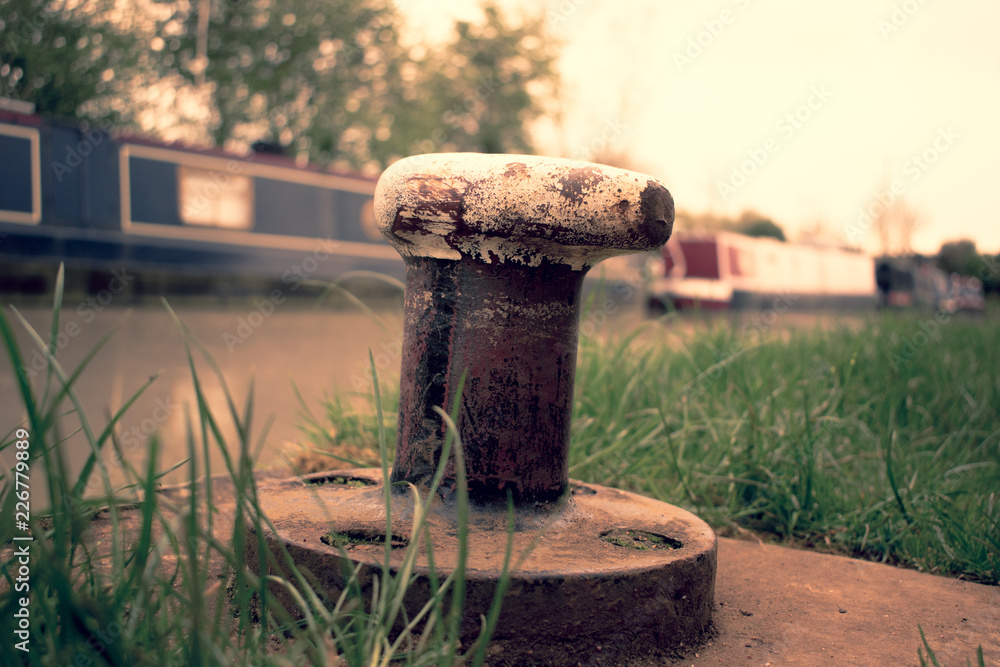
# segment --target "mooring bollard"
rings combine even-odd
[[[568,480],[567,464],[582,281],[587,270],[608,256],[658,249],[669,237],[674,215],[673,202],[667,189],[655,180],[613,168],[544,158],[452,153],[399,161],[382,175],[376,193],[376,220],[381,232],[406,260],[405,326],[400,390],[399,433],[393,480],[426,485],[436,469],[445,433],[435,406],[451,407],[463,375],[465,380],[457,426],[464,444],[470,499],[482,502],[504,498],[510,489],[516,501],[554,501],[566,491]]]
[[[507,537],[507,493],[515,500],[514,554],[521,557],[511,579],[490,653],[491,664],[617,664],[696,642],[711,621],[717,546],[713,531],[685,510],[627,492],[569,480],[567,465],[582,282],[586,271],[605,257],[657,248],[668,239],[674,215],[672,198],[662,184],[642,174],[588,163],[530,156],[443,154],[402,159],[384,173],[376,189],[376,223],[407,263],[397,452],[391,482],[412,484],[426,493],[440,461],[447,429],[436,407],[448,410],[458,398],[457,428],[463,445],[469,500],[464,638],[475,638],[501,575]],[[380,470],[341,470],[282,481],[261,481],[259,498],[277,533],[263,536],[276,548],[280,545],[332,596],[344,587],[344,553],[325,536],[336,532],[349,562],[380,567],[386,528]],[[458,565],[454,464],[450,461],[428,522],[436,573],[441,580]],[[392,495],[393,568],[400,564],[414,510],[409,493]],[[416,611],[431,595],[426,544],[422,544],[417,573],[423,575],[408,593],[407,602]],[[249,538],[248,550],[255,553],[256,537]]]

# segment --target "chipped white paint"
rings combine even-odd
[[[498,338],[497,342],[509,342],[505,334],[500,332],[502,327],[514,328],[522,335],[535,335],[547,337],[552,332],[541,330],[554,322],[561,327],[568,319],[577,320],[576,307],[560,301],[532,304],[528,306],[516,302],[492,300],[489,304],[469,309],[462,325],[467,330],[481,330],[484,336],[493,336]],[[526,330],[521,323],[529,319],[535,326]]]
[[[487,262],[514,262],[534,267],[546,260],[583,270],[610,256],[656,248],[662,239],[650,239],[641,208],[642,192],[651,185],[663,187],[658,180],[635,172],[580,161],[534,156],[459,153],[414,156],[397,162],[384,172],[378,183],[375,196],[376,225],[402,255],[455,260],[466,255]],[[671,224],[673,215],[671,202],[667,221]]]

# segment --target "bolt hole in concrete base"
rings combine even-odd
[[[641,550],[664,549],[680,549],[684,544],[680,541],[666,536],[644,531],[617,528],[604,533],[600,537],[604,542],[627,548]]]
[[[515,508],[514,560],[527,553],[512,576],[489,651],[488,665],[647,664],[651,656],[673,656],[697,646],[710,627],[715,585],[717,541],[707,524],[681,508],[623,491],[573,480],[570,494],[559,502],[540,507],[531,504]],[[335,601],[346,584],[343,573],[361,565],[363,596],[370,600],[370,585],[384,563],[385,508],[380,469],[326,471],[309,477],[326,482],[304,484],[305,478],[259,479],[257,497],[277,532],[264,531],[264,543],[275,555],[286,549],[301,570],[309,570],[320,597]],[[461,632],[464,645],[479,635],[481,615],[488,613],[500,575],[508,536],[506,510],[474,503],[469,507],[465,610]],[[453,495],[433,499],[428,524],[438,582],[455,569],[458,560],[456,503]],[[402,565],[414,510],[410,494],[393,494],[390,569],[394,574]],[[422,536],[413,573],[417,575],[404,600],[408,613],[415,614],[432,595],[427,546]],[[253,524],[248,523],[247,548],[250,570],[258,571],[258,541]],[[271,592],[293,615],[298,614],[295,601],[284,587],[275,584]],[[369,481],[358,486],[342,483],[347,480]],[[292,582],[289,571],[273,570]]]
[[[384,548],[385,542],[385,535],[381,533],[361,530],[347,530],[340,533],[331,531],[320,536],[320,542],[335,547],[342,547],[348,550],[353,547],[376,546]],[[391,537],[391,549],[406,548],[409,544],[409,540],[394,533]]]
[[[303,482],[310,485],[322,485],[331,484],[349,488],[362,488],[377,485],[376,481],[368,478],[356,477],[324,473],[321,472],[302,477]]]

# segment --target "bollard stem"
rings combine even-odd
[[[398,444],[392,479],[427,486],[434,474],[444,442],[445,427],[434,406],[452,407],[463,374],[465,378],[457,425],[464,449],[470,500],[482,503],[503,500],[509,489],[518,503],[554,501],[564,494],[568,483],[568,452],[576,358],[581,286],[585,271],[549,262],[533,267],[512,263],[489,264],[466,256],[456,261],[410,256],[406,260],[405,329],[401,375]],[[446,471],[446,479],[454,479],[453,461]]]
[[[399,161],[383,173],[376,190],[375,210],[378,227],[406,262],[405,318],[397,449],[392,480],[428,487],[438,467],[446,434],[437,407],[452,409],[464,377],[456,426],[462,440],[470,499],[483,504],[504,499],[510,492],[518,503],[547,502],[559,499],[568,488],[568,452],[582,281],[588,269],[608,257],[659,248],[669,237],[674,215],[673,200],[664,186],[653,178],[625,170],[563,159],[505,155],[443,154],[416,156]],[[453,463],[448,462],[447,475],[454,480]]]

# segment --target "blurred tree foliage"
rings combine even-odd
[[[157,26],[157,33],[163,36],[161,72],[181,74],[189,85],[205,91],[212,111],[215,144],[244,149],[258,139],[282,145],[292,154],[304,153],[324,163],[346,155],[354,168],[362,166],[376,156],[381,137],[391,134],[395,110],[403,105],[401,67],[408,58],[398,39],[398,20],[386,0],[287,0],[281,3],[262,0],[195,0],[169,3],[175,11]]]
[[[481,24],[457,21],[455,39],[438,52],[425,59],[420,69],[425,75],[420,88],[434,92],[424,101],[445,124],[443,141],[458,149],[488,153],[528,152],[532,149],[527,125],[548,110],[542,100],[554,100],[557,96],[557,77],[553,69],[554,53],[553,42],[545,33],[545,20],[541,14],[518,26],[509,25],[495,4],[489,3],[483,6],[485,21]]]
[[[122,104],[109,104],[110,99],[123,96],[123,83],[139,63],[143,47],[139,36],[130,31],[132,26],[114,12],[115,0],[91,0],[75,3],[62,0],[0,0],[0,96],[34,103],[39,113],[72,118],[89,105],[89,116],[95,120],[119,121],[125,110]]]
[[[937,259],[938,266],[947,273],[956,273],[967,276],[974,276],[982,264],[982,259],[977,251],[975,242],[970,240],[961,240],[942,244]]]
[[[401,41],[404,27],[390,0],[148,0],[124,4],[110,0],[90,0],[76,4],[50,0],[0,0],[3,11],[3,94],[35,102],[41,112],[64,116],[105,117],[164,136],[208,139],[231,150],[245,151],[258,140],[282,147],[287,154],[347,169],[376,171],[400,156],[433,151],[530,152],[529,123],[547,112],[559,89],[553,66],[556,44],[546,33],[542,15],[511,22],[493,3],[484,4],[482,22],[457,22],[451,42],[429,46]],[[187,135],[173,131],[186,123],[201,130]]]
[[[783,242],[787,240],[782,228],[771,220],[766,219],[760,219],[744,220],[737,229],[743,234],[753,237],[767,237],[774,238]]]
[[[973,240],[964,239],[942,244],[937,257],[937,264],[940,269],[948,273],[955,273],[965,276],[973,276],[982,280],[985,293],[1000,293],[1000,254],[992,255],[979,253]]]
[[[976,276],[983,280],[984,286],[984,290],[995,295],[1000,295],[1000,252],[992,255],[984,254],[982,257],[983,262],[981,267],[977,271]]]

